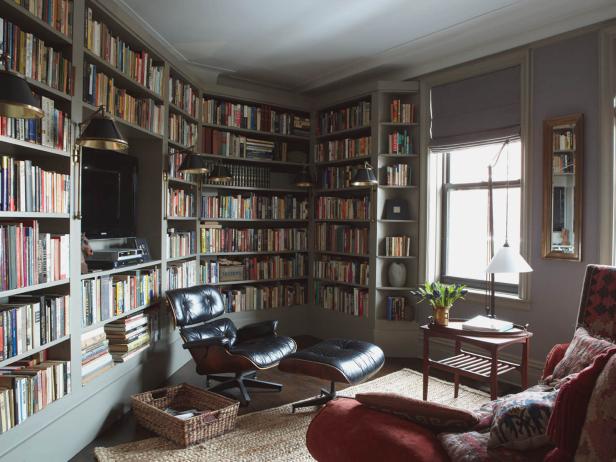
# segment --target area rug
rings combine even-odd
[[[135,462],[139,461],[158,462],[221,462],[225,461],[244,462],[264,462],[313,461],[305,446],[305,436],[309,423],[317,412],[315,408],[308,408],[292,414],[290,404],[276,408],[252,413],[239,417],[234,431],[209,441],[186,448],[182,448],[163,438],[156,437],[107,448],[99,447],[95,449],[95,455],[99,462]],[[371,392],[391,392],[410,397],[421,399],[423,383],[421,374],[408,368],[341,391],[339,395],[353,397],[356,393]],[[452,383],[430,377],[429,392],[429,400],[466,409],[476,409],[489,400],[489,394],[461,385],[458,399],[454,399]]]

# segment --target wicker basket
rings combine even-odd
[[[138,423],[152,431],[184,447],[221,435],[233,429],[235,425],[239,406],[238,402],[222,396],[187,384],[174,386],[137,394],[132,396],[132,406]],[[166,407],[177,408],[193,408],[203,411],[212,410],[183,421],[163,411]]]

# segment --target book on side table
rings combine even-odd
[[[482,332],[505,332],[513,328],[513,324],[512,322],[495,319],[480,315],[467,321],[462,324],[462,329],[467,331]]]

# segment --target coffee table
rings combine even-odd
[[[490,383],[490,392],[492,401],[498,396],[498,376],[517,369],[521,375],[522,389],[526,389],[528,385],[528,367],[530,338],[534,335],[525,329],[517,327],[505,333],[484,333],[470,332],[462,329],[463,320],[450,320],[448,327],[441,327],[428,324],[421,326],[424,337],[423,360],[423,399],[427,401],[430,368],[452,373],[454,377],[454,397],[458,397],[460,376],[466,377],[479,381]],[[430,359],[430,341],[432,337],[444,338],[454,341],[455,355],[439,360]],[[520,364],[502,360],[497,357],[502,349],[516,344],[522,344],[522,352]],[[475,346],[487,351],[489,355],[484,355],[462,349],[462,343]]]

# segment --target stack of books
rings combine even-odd
[[[232,195],[224,195],[208,193],[202,193],[201,208],[201,219],[220,219],[224,218],[239,219],[295,219],[304,220],[308,218],[308,202],[304,199],[300,199],[290,194],[278,196],[257,195],[253,193]]]
[[[183,189],[168,188],[166,205],[168,217],[195,217],[195,198],[194,194]]]
[[[410,256],[411,236],[389,236],[385,238],[385,256],[394,256],[399,257]]]
[[[386,300],[386,319],[395,321],[407,319],[407,300],[405,297],[397,296],[388,296]]]
[[[310,133],[310,128],[311,126],[310,117],[307,116],[293,115],[292,135],[303,136],[309,137]]]
[[[315,146],[315,161],[319,162],[350,159],[358,157],[371,155],[371,136],[352,139],[348,138],[339,140],[333,140],[326,143],[320,143]]]
[[[385,181],[385,185],[400,186],[406,186],[410,184],[410,169],[409,165],[405,164],[394,164],[386,167],[385,171],[386,175]]]
[[[344,166],[342,167],[327,167],[322,169],[320,175],[320,183],[323,189],[330,189],[347,188],[351,186],[351,180],[353,177],[355,169],[351,166]]]
[[[167,234],[167,249],[166,254],[168,258],[175,258],[190,255],[195,253],[196,245],[196,235],[195,231],[177,231],[173,228],[169,228]]]
[[[180,79],[173,76],[168,80],[168,94],[170,103],[181,109],[193,117],[197,116],[198,95],[198,91],[191,86]]]
[[[367,261],[358,261],[334,259],[328,257],[324,256],[314,262],[314,278],[335,282],[341,282],[362,285],[369,285],[369,265]]]
[[[238,252],[266,252],[289,251],[305,251],[307,247],[307,240],[306,229],[296,228],[224,228],[218,223],[206,222],[201,225],[201,253]]]
[[[35,16],[43,21],[56,30],[69,37],[72,37],[73,2],[70,0],[56,0],[52,2],[47,1],[15,0],[15,2]]]
[[[270,188],[270,171],[268,168],[249,165],[241,165],[229,163],[215,163],[226,168],[231,173],[231,179],[225,182],[224,185],[231,186],[266,188]],[[210,162],[209,167],[210,171],[214,168],[215,162]],[[206,177],[204,181],[205,184],[214,184]],[[219,185],[222,183],[214,183]]]
[[[349,107],[323,112],[319,115],[318,135],[324,135],[336,132],[370,125],[371,117],[371,105],[370,101],[361,101]]]
[[[117,363],[125,362],[150,346],[150,333],[147,314],[140,313],[133,316],[127,317],[107,324],[104,329],[109,343],[109,350],[114,362]]]
[[[196,285],[198,280],[197,266],[195,261],[186,261],[181,263],[175,263],[167,265],[167,274],[168,288],[169,290],[189,287]]]
[[[328,285],[317,281],[315,284],[315,303],[326,309],[360,317],[368,314],[368,289],[350,288]]]
[[[103,326],[84,333],[81,337],[81,370],[82,382],[86,383],[101,375],[113,366],[113,360],[108,348],[109,343]]]
[[[337,197],[319,196],[315,205],[316,219],[323,219],[346,220],[369,220],[371,208],[370,198],[367,196],[360,198],[349,198]]]
[[[327,223],[317,223],[315,227],[315,246],[317,251],[345,253],[356,255],[368,255],[369,235],[369,229],[365,227],[354,227],[346,225],[335,225]]]
[[[304,285],[296,283],[294,284],[283,284],[259,286],[243,286],[239,288],[229,289],[221,291],[225,308],[225,312],[234,312],[260,310],[293,306],[305,304],[306,289]]]
[[[61,398],[69,393],[71,389],[70,374],[70,361],[52,360],[45,359],[45,351],[35,357],[15,362],[8,366],[0,369],[0,433],[3,433],[26,420],[30,416],[43,409],[52,402]]]
[[[393,154],[402,154],[407,155],[413,153],[411,138],[407,130],[404,130],[404,132],[400,132],[396,131],[388,135],[388,153]]]
[[[210,261],[202,265],[202,273],[204,282],[208,283],[229,282],[223,278],[219,278],[223,272],[221,268],[226,268],[230,266],[234,266],[241,268],[241,272],[238,276],[238,280],[268,280],[300,277],[304,277],[306,274],[307,263],[305,255],[295,255],[291,257],[284,257],[276,255],[269,257],[248,257],[241,259],[223,259]]]
[[[575,150],[576,146],[575,133],[570,129],[560,130],[556,128],[553,133],[553,150]]]
[[[399,99],[393,99],[390,105],[390,118],[391,122],[396,123],[415,123],[415,106],[411,103],[404,103]]]
[[[196,145],[197,141],[197,135],[198,131],[197,124],[189,122],[183,117],[181,115],[170,113],[169,116],[169,139],[174,142],[182,145],[188,147]]]

